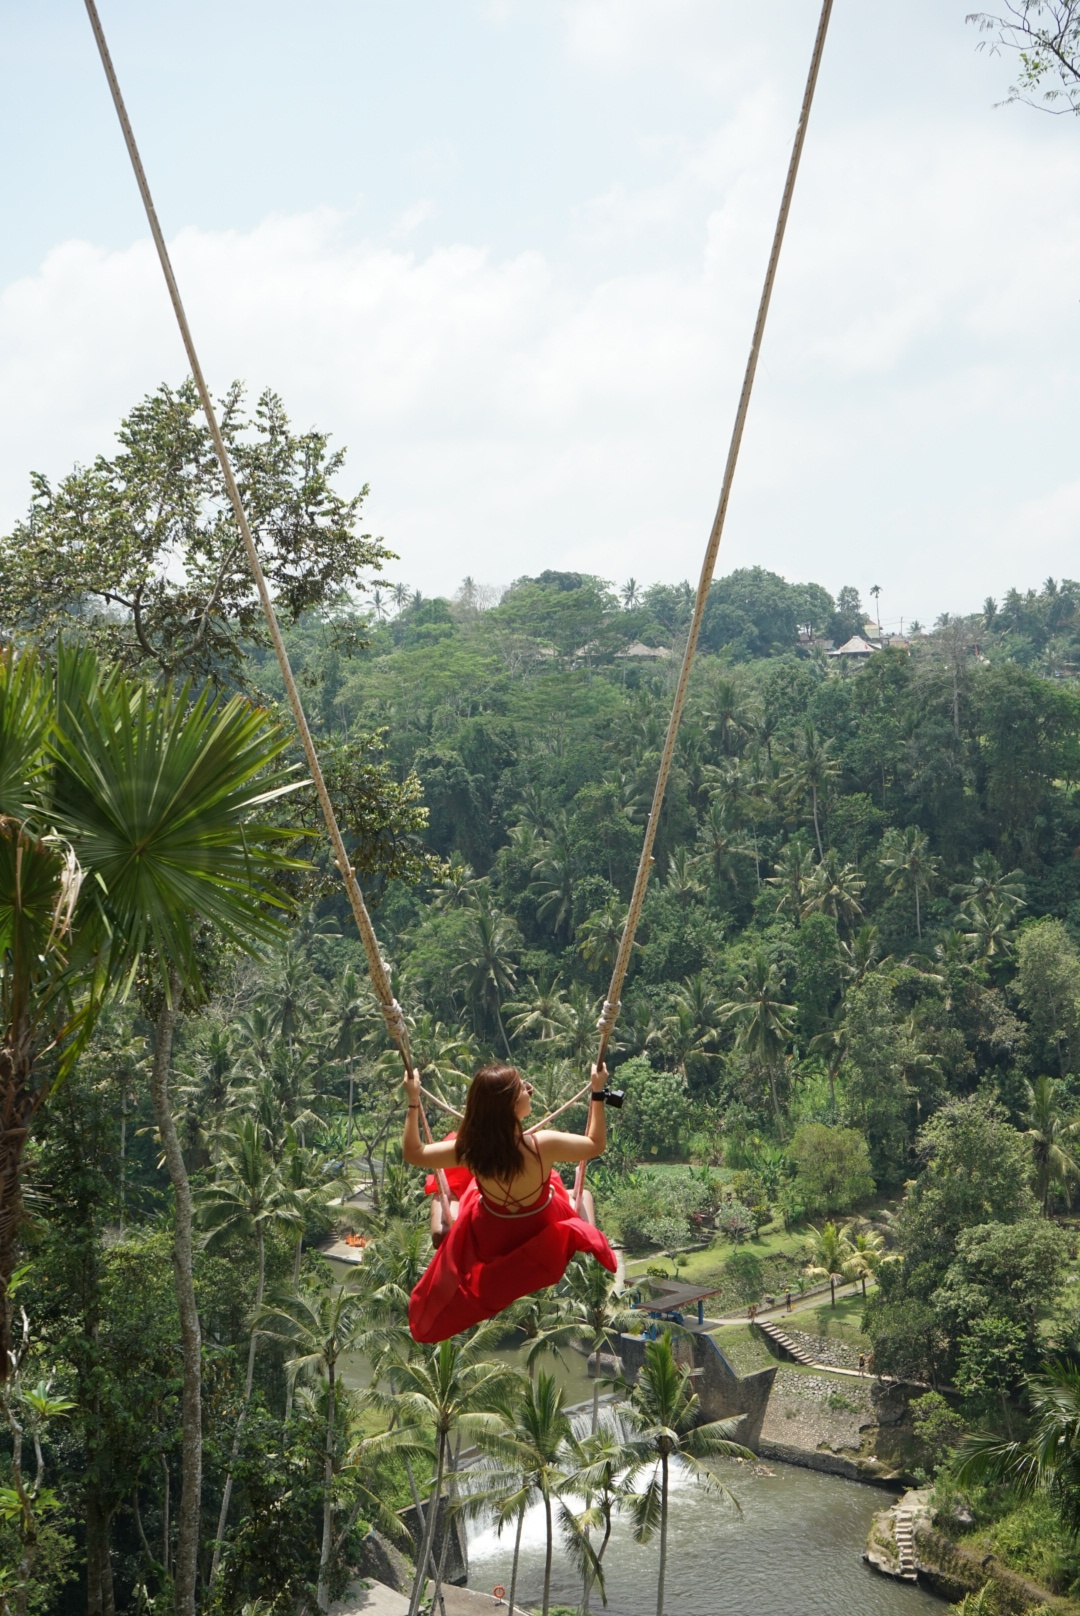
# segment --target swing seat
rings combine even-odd
[[[411,1295],[409,1313],[410,1332],[418,1343],[436,1343],[492,1317],[520,1298],[559,1282],[574,1255],[587,1251],[611,1272],[616,1272],[616,1259],[604,1234],[575,1213],[559,1174],[554,1171],[534,1202],[511,1214],[491,1211],[474,1179],[463,1188],[458,1216]]]

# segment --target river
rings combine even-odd
[[[897,1582],[873,1571],[860,1560],[872,1515],[890,1501],[885,1490],[788,1465],[750,1466],[726,1462],[716,1469],[739,1503],[739,1511],[727,1508],[684,1475],[674,1479],[665,1607],[679,1616],[929,1616],[945,1612],[946,1604],[920,1587]],[[627,1522],[616,1521],[605,1560],[608,1605],[593,1599],[594,1616],[652,1616],[656,1603],[657,1544],[636,1545]],[[509,1589],[513,1542],[511,1527],[499,1538],[493,1528],[476,1527],[469,1543],[470,1586],[488,1593],[499,1583]],[[543,1587],[544,1519],[539,1505],[526,1516],[515,1603],[539,1610]],[[551,1602],[577,1605],[581,1586],[564,1556],[556,1548]]]

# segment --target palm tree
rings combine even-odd
[[[1057,1079],[1044,1075],[1037,1078],[1034,1084],[1025,1081],[1027,1103],[1025,1136],[1031,1141],[1035,1168],[1035,1188],[1044,1216],[1048,1215],[1052,1189],[1059,1187],[1069,1203],[1071,1186],[1080,1178],[1080,1165],[1076,1158],[1076,1142],[1080,1137],[1080,1120],[1067,1118],[1062,1108],[1062,1086]]]
[[[702,867],[707,869],[714,885],[721,890],[725,884],[737,887],[745,859],[756,859],[756,849],[729,823],[726,808],[714,802],[710,806],[703,819],[697,837],[698,854]]]
[[[1031,1418],[1029,1433],[1021,1439],[1005,1439],[995,1434],[973,1434],[961,1445],[955,1461],[954,1474],[960,1486],[992,1483],[1024,1494],[1047,1493],[1060,1510],[1068,1527],[1075,1533],[1080,1527],[1080,1367],[1072,1357],[1048,1361],[1025,1385]]]
[[[266,1145],[264,1130],[253,1117],[240,1118],[221,1138],[215,1180],[198,1193],[196,1201],[198,1220],[207,1231],[206,1249],[218,1247],[238,1235],[256,1240],[257,1271],[253,1318],[258,1318],[264,1302],[266,1271],[266,1230],[302,1227],[303,1219],[297,1196],[286,1182]],[[243,1396],[224,1488],[209,1579],[211,1589],[216,1579],[233,1488],[233,1470],[238,1457],[243,1426],[252,1394],[258,1331],[254,1322],[251,1328]]]
[[[624,609],[628,611],[635,609],[640,604],[641,594],[639,583],[631,576],[624,585],[621,591],[621,598]]]
[[[804,833],[800,830],[782,848],[774,868],[774,874],[766,879],[766,883],[779,891],[778,912],[787,911],[796,923],[802,918],[808,889],[814,868],[810,851]]]
[[[602,974],[610,969],[617,955],[627,917],[627,907],[616,897],[610,897],[602,909],[591,914],[579,929],[578,950],[589,969]]]
[[[523,1502],[516,1501],[519,1521],[532,1498],[540,1498],[544,1507],[546,1540],[545,1565],[541,1616],[548,1616],[554,1540],[553,1502],[565,1484],[567,1451],[572,1428],[564,1407],[564,1394],[552,1375],[540,1370],[534,1382],[528,1382],[523,1394],[507,1400],[501,1407],[502,1429],[480,1429],[476,1442],[481,1451],[501,1465],[509,1476],[519,1480]],[[516,1580],[516,1562],[512,1582]]]
[[[831,915],[839,925],[850,924],[863,913],[859,900],[865,887],[865,881],[854,864],[843,862],[831,848],[814,868],[806,887],[802,911],[803,917],[813,913],[823,913]]]
[[[704,1061],[715,1054],[724,1008],[717,1001],[711,987],[703,973],[698,972],[684,983],[673,995],[670,1011],[661,1026],[659,1040],[668,1056],[673,1059],[685,1082],[688,1076],[688,1062],[695,1057]]]
[[[893,1260],[886,1254],[884,1238],[880,1233],[869,1229],[858,1229],[853,1222],[844,1232],[850,1248],[849,1271],[861,1281],[862,1293],[866,1296],[867,1278],[875,1275],[883,1263],[888,1263]]]
[[[513,1059],[500,1011],[503,1001],[511,995],[516,981],[516,957],[519,941],[516,925],[509,917],[487,908],[479,908],[470,918],[460,940],[460,961],[456,972],[475,1015],[481,1020],[490,1019],[496,1023],[508,1061]]]
[[[894,828],[886,832],[882,839],[880,863],[890,890],[896,892],[907,890],[914,895],[917,936],[921,941],[921,921],[920,890],[927,890],[936,878],[941,862],[929,852],[929,838],[912,824],[902,832]]]
[[[558,1044],[559,1050],[578,1070],[596,1041],[596,1023],[601,1001],[593,996],[584,984],[575,983],[559,1009],[559,1023]]]
[[[701,1486],[735,1505],[731,1493],[702,1461],[713,1456],[752,1458],[748,1450],[733,1440],[741,1416],[700,1424],[700,1406],[688,1371],[676,1364],[668,1337],[646,1344],[643,1365],[624,1411],[632,1433],[629,1445],[639,1467],[651,1462],[654,1470],[644,1489],[630,1503],[637,1541],[646,1542],[658,1528],[660,1543],[657,1591],[657,1616],[663,1616],[668,1543],[670,1475],[673,1458],[681,1462]]]
[[[558,1035],[561,1024],[560,1015],[565,1002],[560,990],[561,974],[552,968],[545,967],[537,978],[530,977],[525,990],[518,998],[507,1004],[511,1032],[514,1038],[527,1037],[536,1039],[541,1043],[553,1041]]]
[[[533,872],[535,879],[530,890],[537,899],[537,918],[547,924],[556,938],[563,936],[572,941],[574,935],[573,912],[578,873],[577,861],[563,815],[550,837],[540,845]]]
[[[689,905],[695,897],[700,896],[704,889],[697,873],[697,859],[684,847],[678,847],[669,860],[667,877],[664,882],[664,890],[669,892],[684,907]]]
[[[591,1593],[595,1585],[604,1597],[603,1562],[609,1544],[615,1511],[625,1506],[633,1496],[634,1482],[641,1464],[633,1449],[612,1431],[595,1429],[590,1435],[571,1444],[559,1522],[565,1548],[576,1564],[583,1581],[582,1616],[588,1616]],[[584,1509],[576,1514],[566,1503],[566,1497],[579,1497],[583,1503]],[[602,1533],[599,1547],[593,1550],[592,1533],[598,1530]]]
[[[725,675],[714,679],[706,697],[706,705],[701,717],[711,741],[725,757],[733,757],[742,751],[755,726],[757,715],[754,708],[746,699],[737,681]]]
[[[441,1502],[452,1437],[459,1433],[477,1439],[499,1429],[500,1421],[496,1412],[511,1383],[524,1384],[522,1377],[504,1363],[484,1361],[481,1355],[505,1326],[496,1321],[475,1331],[467,1341],[459,1337],[388,1359],[384,1369],[393,1391],[388,1394],[377,1390],[369,1393],[369,1400],[384,1413],[396,1412],[405,1425],[435,1432],[435,1473],[433,1490],[429,1498],[408,1616],[416,1616],[421,1596]]]
[[[455,850],[443,869],[434,903],[435,908],[443,910],[454,910],[465,907],[475,900],[477,888],[479,884],[472,866]]]
[[[853,1277],[853,1249],[846,1233],[841,1231],[834,1222],[827,1221],[822,1230],[812,1229],[807,1237],[806,1246],[807,1264],[804,1270],[808,1277],[826,1278],[830,1284],[831,1306],[836,1306],[835,1289],[837,1279],[847,1280]]]
[[[413,597],[413,593],[408,585],[401,581],[390,586],[390,594],[396,610],[399,614],[408,606]]]
[[[640,1318],[632,1308],[628,1307],[616,1289],[617,1278],[597,1262],[575,1259],[568,1267],[561,1286],[566,1318],[561,1328],[569,1335],[582,1340],[587,1345],[594,1376],[591,1431],[595,1436],[599,1426],[599,1396],[601,1376],[601,1356],[606,1353],[618,1357],[618,1336],[632,1330]]]
[[[761,1063],[768,1077],[773,1110],[779,1132],[783,1130],[777,1083],[777,1069],[793,1036],[795,1007],[783,999],[783,986],[775,968],[762,949],[753,953],[748,969],[738,981],[735,998],[719,1007],[719,1015],[737,1023],[736,1045]]]
[[[285,1366],[290,1379],[317,1377],[325,1384],[325,1419],[323,1439],[323,1470],[322,1531],[316,1603],[321,1611],[329,1610],[331,1561],[334,1542],[334,1479],[340,1467],[338,1419],[338,1369],[342,1358],[355,1349],[367,1322],[364,1296],[341,1285],[332,1289],[306,1289],[263,1309],[256,1322],[261,1331],[279,1340],[292,1349]]]
[[[182,1347],[182,1482],[175,1584],[177,1616],[193,1614],[201,1484],[201,1339],[192,1272],[192,1206],[189,1182],[169,1097],[172,1041],[181,1001],[205,997],[202,938],[208,933],[249,953],[282,934],[275,915],[292,906],[272,877],[290,862],[277,850],[287,833],[268,822],[266,807],[294,784],[276,765],[287,738],[241,697],[142,687],[117,673],[104,677],[93,654],[60,646],[52,681],[29,655],[0,664],[0,880],[0,990],[4,1139],[0,1162],[0,1377],[6,1372],[10,1342],[9,1283],[21,1213],[21,1158],[28,1128],[109,994],[129,992],[140,966],[157,1013],[150,1095],[174,1194],[174,1269]],[[68,1053],[35,1081],[35,1059],[43,1044],[58,1042]]]
[[[878,961],[879,947],[879,928],[871,923],[864,923],[849,941],[840,940],[841,973],[847,985],[845,991],[859,984]]]
[[[976,856],[973,862],[971,879],[953,889],[955,895],[961,898],[965,909],[972,901],[983,906],[1003,903],[1014,911],[1026,906],[1024,873],[1018,867],[1004,873],[997,858],[989,851]]]
[[[787,762],[782,782],[792,798],[802,802],[809,800],[819,858],[824,857],[820,820],[822,801],[841,772],[840,762],[834,757],[831,742],[820,737],[812,721],[806,719],[797,732],[792,750]]]

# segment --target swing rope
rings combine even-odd
[[[693,611],[672,706],[630,904],[604,1005],[597,1024],[600,1035],[597,1065],[602,1065],[620,1011],[620,997],[634,944],[653,861],[653,848],[687,694],[692,667],[720,546],[782,248],[819,73],[833,0],[823,1],[798,123],[790,158],[730,442],[720,496],[702,565]],[[575,1181],[575,1206],[580,1213],[585,1173],[585,1162],[578,1165]]]
[[[318,758],[229,455],[203,373],[152,196],[94,0],[84,1],[190,366],[271,637],[302,746],[339,871],[342,877],[366,955],[371,980],[389,1035],[400,1052],[406,1075],[412,1072],[412,1056],[404,1014],[393,993],[389,975],[355,871],[349,858]],[[450,1197],[444,1173],[437,1172],[440,1199],[448,1226],[450,1221]],[[421,1104],[420,1119],[427,1142],[434,1142],[427,1116]]]
[[[389,974],[333,809],[233,469],[200,364],[172,265],[94,0],[84,1],[191,369],[261,603],[338,868],[343,880],[364,948],[372,984],[391,1039],[398,1048],[407,1075],[413,1070],[408,1031],[402,1010],[393,994]],[[693,663],[721,541],[783,243],[834,0],[823,0],[806,84],[729,447],[720,496],[703,562],[628,912],[598,1026],[600,1037],[597,1064],[602,1066],[621,1005],[621,996],[653,862],[653,848],[688,690]],[[545,1126],[590,1093],[591,1083],[530,1130]],[[444,1173],[436,1172],[444,1218],[450,1223],[450,1197]],[[575,1206],[580,1211],[585,1172],[585,1162],[578,1164],[575,1185]],[[422,1103],[419,1114],[426,1141],[434,1141]],[[457,1116],[455,1109],[424,1090],[431,1102]]]

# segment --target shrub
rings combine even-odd
[[[751,1209],[741,1202],[731,1201],[722,1206],[716,1216],[716,1226],[722,1234],[736,1244],[744,1238],[752,1238],[757,1230],[757,1222]]]
[[[625,1108],[619,1114],[618,1129],[636,1144],[639,1155],[667,1159],[680,1154],[686,1129],[688,1106],[682,1081],[675,1073],[654,1072],[647,1058],[638,1055],[618,1068],[618,1078],[626,1093]]]
[[[754,1252],[743,1249],[737,1249],[730,1256],[724,1266],[724,1273],[736,1295],[743,1301],[749,1303],[757,1300],[764,1292],[764,1272],[761,1259]]]

